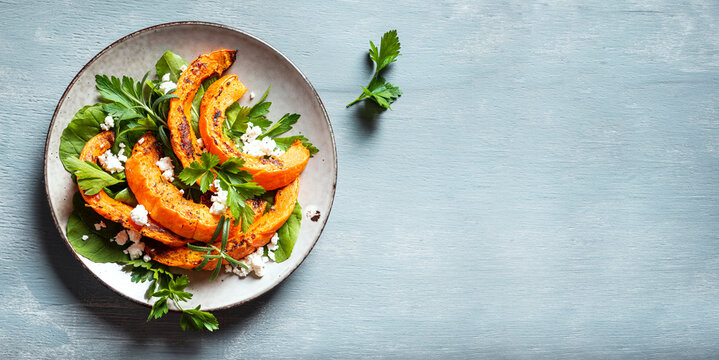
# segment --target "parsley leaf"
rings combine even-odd
[[[385,81],[385,79],[381,77],[377,77],[371,81],[367,88],[363,87],[363,98],[370,98],[383,107],[391,110],[390,106],[403,92],[397,87]]]
[[[397,58],[400,54],[400,44],[396,30],[390,30],[382,36],[379,50],[371,40],[369,53],[370,57],[377,65],[375,76],[385,67],[391,63],[396,61]]]
[[[279,137],[273,138],[278,148],[286,152],[292,144],[297,140],[300,140],[303,144],[310,152],[311,156],[315,154],[320,150],[314,146],[305,136],[301,135],[294,135],[296,136],[283,137]]]
[[[226,117],[230,137],[239,138],[247,129],[247,125],[250,121],[255,126],[265,129],[271,125],[272,123],[266,116],[272,103],[265,101],[269,93],[270,87],[268,88],[256,104],[250,107],[248,106],[242,106],[238,103],[234,103],[226,109],[225,115]]]
[[[180,324],[183,330],[189,329],[194,330],[204,330],[213,331],[219,329],[218,323],[214,315],[208,312],[200,311],[200,305],[194,309],[189,309],[183,310],[182,315],[180,320]]]
[[[201,156],[201,164],[196,161],[192,162],[189,167],[184,168],[178,176],[178,178],[188,185],[200,181],[200,187],[202,192],[206,192],[213,181],[213,177],[211,174],[208,176],[212,169],[220,163],[219,159],[216,155],[209,153],[203,153]]]
[[[391,110],[390,106],[398,97],[402,95],[402,91],[396,86],[389,83],[379,75],[384,68],[391,63],[396,61],[398,56],[400,56],[400,44],[396,30],[390,30],[382,36],[379,48],[370,40],[370,45],[369,56],[376,65],[375,73],[367,87],[362,87],[363,91],[358,98],[349,103],[346,107],[350,106],[365,99],[370,99],[382,107]]]
[[[292,125],[296,123],[300,117],[300,115],[295,113],[291,114],[287,113],[281,119],[276,122],[260,135],[257,138],[258,140],[267,137],[274,137],[282,134],[292,129]]]
[[[104,188],[119,183],[123,182],[103,170],[95,164],[86,161],[82,161],[78,158],[68,156],[66,159],[66,165],[71,172],[77,177],[77,182],[80,188],[88,195],[94,195],[101,191]]]

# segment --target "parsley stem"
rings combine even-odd
[[[346,105],[346,108],[349,107],[354,104],[362,100],[366,97],[364,93],[362,93],[359,97],[350,103]]]

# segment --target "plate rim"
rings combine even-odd
[[[301,77],[311,90],[319,105],[328,128],[334,157],[334,176],[329,205],[327,212],[318,234],[312,242],[307,253],[299,262],[286,276],[277,278],[265,289],[251,296],[239,301],[219,307],[204,309],[208,311],[219,311],[242,305],[259,297],[273,289],[292,275],[310,254],[320,237],[326,225],[333,206],[336,192],[338,171],[338,164],[336,144],[332,125],[326,109],[317,91],[304,73],[283,53],[265,41],[245,31],[224,24],[202,21],[178,21],[158,24],[137,30],[113,42],[92,57],[75,75],[63,92],[55,108],[48,128],[44,150],[43,169],[43,179],[45,187],[45,193],[49,207],[56,229],[64,241],[71,253],[87,272],[107,288],[124,298],[146,307],[152,307],[150,303],[137,300],[119,291],[102,279],[86,265],[77,252],[73,249],[60,225],[49,194],[48,175],[48,158],[51,132],[54,127],[59,110],[65,101],[70,90],[83,72],[101,56],[117,45],[141,34],[163,28],[184,25],[196,25],[233,31],[260,43],[274,52],[287,62]],[[171,309],[172,313],[180,310]]]

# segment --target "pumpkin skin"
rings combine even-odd
[[[214,75],[219,75],[234,62],[236,50],[221,49],[198,57],[181,74],[177,82],[177,90],[173,93],[179,97],[171,99],[167,122],[171,135],[171,142],[173,151],[184,167],[188,167],[193,161],[200,161],[200,156],[204,151],[197,141],[196,135],[193,131],[190,123],[192,104],[194,98],[203,81]]]
[[[277,191],[275,198],[275,203],[271,210],[260,216],[266,203],[259,206],[251,205],[255,211],[255,219],[248,229],[247,234],[238,234],[228,240],[226,252],[235,259],[241,259],[255,251],[259,247],[263,246],[269,242],[274,234],[283,225],[293,212],[299,191],[299,178],[295,180],[285,187]],[[187,269],[193,269],[202,263],[204,253],[191,250],[187,247],[168,247],[158,243],[150,243],[147,249],[152,259],[165,265]],[[213,270],[217,265],[218,260],[214,259],[206,264],[203,270]],[[218,241],[212,244],[219,248],[222,242]]]
[[[130,206],[108,196],[103,190],[94,195],[87,195],[80,189],[81,194],[89,207],[92,207],[98,214],[111,221],[119,223],[125,228],[140,232],[144,236],[154,239],[168,246],[183,246],[191,240],[183,238],[173,233],[152,219],[148,219],[148,224],[144,226],[140,226],[131,221],[130,212],[134,209]],[[80,160],[96,163],[98,156],[102,154],[110,148],[114,142],[114,133],[111,131],[104,131],[91,138],[85,145],[80,155]]]
[[[162,146],[152,133],[148,131],[134,146],[131,157],[126,161],[125,170],[127,181],[137,200],[141,204],[150,212],[150,217],[171,231],[183,237],[205,242],[209,242],[219,221],[220,215],[211,214],[207,206],[184,198],[180,190],[165,179],[156,163],[162,156]],[[231,228],[231,233],[240,231],[241,227],[237,226]],[[228,210],[226,215],[232,218]]]
[[[310,153],[300,141],[296,141],[284,154],[275,159],[260,158],[242,153],[235,143],[223,133],[223,125],[226,119],[225,114],[227,107],[238,100],[247,90],[234,73],[223,77],[209,86],[202,98],[199,123],[200,134],[207,149],[210,153],[217,155],[222,162],[234,157],[240,157],[246,160],[242,169],[251,173],[254,177],[253,181],[260,185],[267,190],[273,190],[286,186],[299,176],[305,167],[310,157]]]

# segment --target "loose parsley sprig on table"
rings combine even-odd
[[[240,169],[244,164],[244,160],[240,158],[231,158],[221,164],[219,159],[216,155],[209,153],[203,153],[201,156],[201,162],[194,161],[179,174],[178,178],[189,185],[199,181],[201,191],[206,192],[215,179],[218,179],[222,189],[228,192],[227,203],[235,220],[236,226],[241,219],[242,230],[244,233],[253,221],[254,211],[245,204],[245,200],[263,194],[266,190],[259,185],[250,181],[253,179],[250,173]]]
[[[367,87],[362,87],[363,91],[358,98],[351,102],[345,107],[348,107],[364,99],[370,99],[376,102],[380,106],[391,110],[390,106],[398,97],[402,95],[402,91],[397,87],[388,82],[383,78],[379,74],[386,66],[395,61],[400,54],[400,44],[396,30],[392,30],[385,33],[381,39],[379,48],[370,40],[370,45],[369,56],[376,65],[376,69],[372,79]]]
[[[213,331],[219,329],[219,325],[214,315],[208,312],[201,311],[199,306],[193,309],[183,309],[180,303],[191,299],[193,295],[183,290],[189,285],[189,280],[186,275],[179,276],[168,271],[166,267],[152,262],[145,262],[139,259],[128,262],[128,264],[133,266],[131,273],[131,280],[134,282],[151,282],[147,296],[158,298],[153,305],[147,320],[157,319],[163,316],[169,312],[168,301],[172,301],[177,308],[182,312],[180,323],[182,329],[201,330]]]

